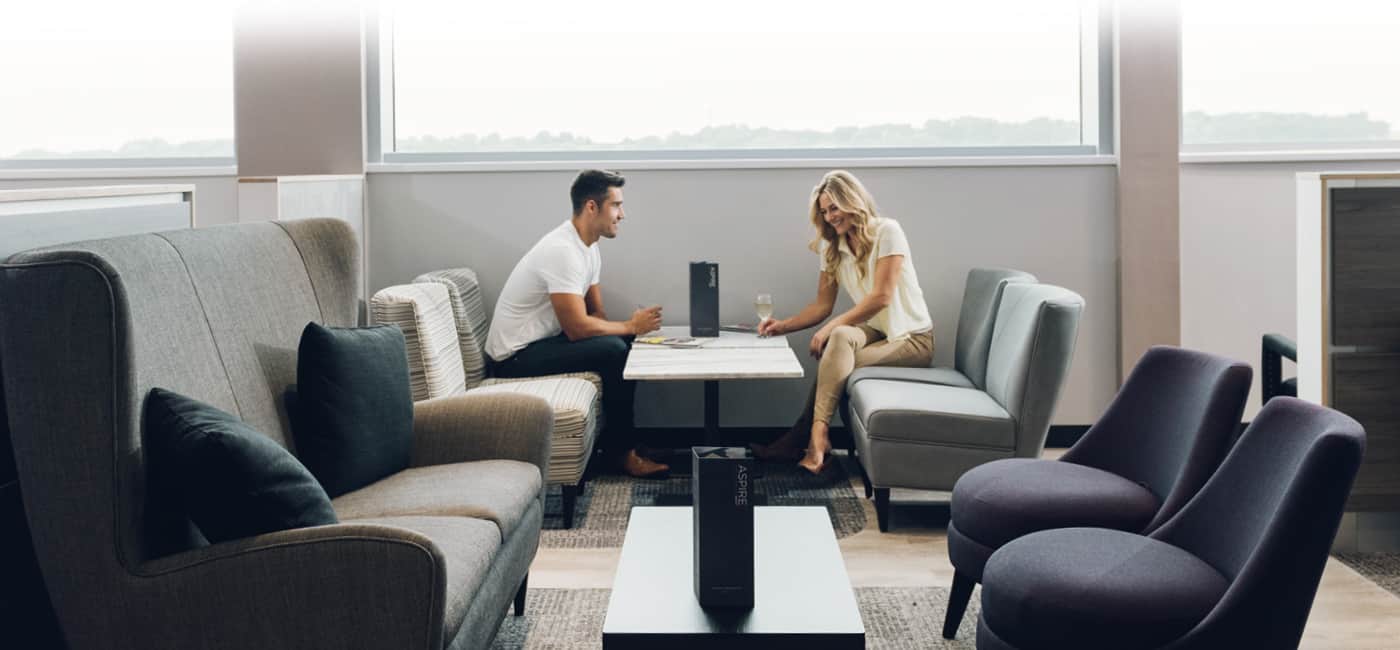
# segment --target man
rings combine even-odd
[[[626,321],[608,321],[603,308],[600,286],[601,259],[597,243],[600,238],[614,239],[624,217],[622,187],[626,180],[617,173],[600,170],[585,170],[576,177],[570,190],[574,216],[541,238],[514,267],[499,296],[485,350],[494,362],[497,377],[525,377],[570,372],[592,371],[601,374],[603,385],[602,401],[607,428],[600,442],[604,449],[619,457],[622,470],[635,477],[652,477],[666,473],[670,467],[638,455],[633,420],[635,383],[621,378],[633,337],[658,329],[662,320],[659,306],[638,310]]]

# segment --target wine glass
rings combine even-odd
[[[759,320],[759,327],[765,321],[772,318],[773,312],[772,294],[760,293],[755,297],[754,305],[756,314]]]

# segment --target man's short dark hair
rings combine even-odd
[[[626,179],[618,173],[606,170],[590,169],[580,172],[572,184],[570,192],[574,215],[581,213],[587,201],[594,200],[601,207],[611,187],[623,187]]]

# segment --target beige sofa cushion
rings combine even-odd
[[[469,517],[492,521],[499,530],[498,544],[512,533],[543,488],[539,469],[533,464],[510,460],[487,460],[473,462],[410,468],[368,486],[333,499],[332,505],[341,521],[378,517],[422,515]]]

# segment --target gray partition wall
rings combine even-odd
[[[872,192],[883,214],[900,221],[910,240],[914,261],[935,324],[937,362],[949,365],[966,271],[979,265],[1019,268],[1084,295],[1086,303],[1075,359],[1053,423],[1079,426],[1093,422],[1116,391],[1116,261],[1115,170],[1111,161],[1083,165],[869,168],[851,169]],[[610,318],[626,318],[635,304],[661,304],[668,325],[688,322],[688,261],[708,260],[720,263],[721,316],[724,322],[754,322],[754,294],[771,293],[778,316],[789,316],[816,296],[818,260],[806,247],[814,234],[807,214],[809,193],[826,168],[625,170],[625,215],[618,239],[601,241],[603,298]],[[517,260],[540,236],[569,217],[568,188],[575,170],[556,171],[369,173],[370,291],[414,278],[427,270],[464,266],[476,268],[491,306]],[[789,426],[805,399],[817,362],[806,354],[811,331],[789,336],[808,378],[721,383],[721,426]],[[637,422],[644,427],[699,427],[702,420],[702,388],[699,383],[641,384],[637,399]],[[843,294],[837,309],[851,305]]]
[[[61,243],[192,227],[194,185],[127,185],[121,186],[0,190],[0,261],[22,250]]]

